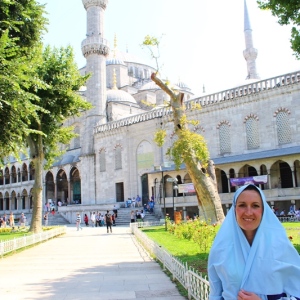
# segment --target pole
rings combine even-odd
[[[173,196],[173,219],[175,222],[175,215],[174,202],[174,195],[175,189],[174,180],[172,184],[173,184],[173,192],[172,190],[173,194],[172,192]]]
[[[165,195],[164,184],[163,169],[162,171],[162,191],[163,195],[164,207],[164,211],[165,227],[165,231],[167,231],[167,227],[166,216],[166,208]]]

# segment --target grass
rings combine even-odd
[[[0,241],[4,241],[31,235],[33,234],[33,232],[29,232],[29,227],[20,227],[16,226],[15,229],[11,229],[10,227],[2,228],[0,228]],[[43,231],[50,230],[54,228],[54,226],[49,226],[47,227],[42,227],[43,229]]]
[[[0,230],[0,241],[4,241],[9,240],[16,238],[24,237],[25,236],[33,234],[30,232],[28,232],[29,228],[25,227],[27,228],[23,228],[17,231],[12,231],[11,229],[7,230]]]
[[[207,265],[209,250],[206,252],[200,252],[199,247],[195,242],[182,238],[178,238],[166,231],[164,226],[157,226],[159,227],[143,228],[142,230],[150,239],[154,240],[157,244],[161,246],[178,259],[192,267],[196,270],[204,275],[207,275]],[[292,237],[291,241],[300,255],[300,223],[292,223],[287,222],[282,224],[286,230],[288,237]]]

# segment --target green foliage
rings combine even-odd
[[[154,140],[159,147],[162,147],[165,141],[166,133],[166,131],[162,129],[160,129],[156,131],[154,135]]]
[[[206,222],[197,218],[197,219],[184,222],[177,224],[169,222],[168,227],[168,231],[172,234],[174,234],[177,238],[190,240],[197,244],[201,253],[207,253],[211,247],[214,239],[216,235],[216,226]]]
[[[68,144],[71,139],[77,135],[73,131],[73,127],[62,127],[63,123],[71,116],[78,116],[81,112],[91,108],[91,105],[82,98],[78,93],[79,88],[86,83],[88,76],[81,76],[74,60],[73,50],[71,47],[63,48],[54,48],[46,47],[42,55],[42,62],[37,68],[37,75],[40,81],[44,83],[43,88],[35,87],[32,91],[37,97],[36,104],[44,110],[38,112],[37,118],[32,118],[30,126],[30,129],[43,132],[43,150],[47,162],[47,166],[51,165],[56,157],[62,153],[59,147],[59,143],[64,144]],[[35,133],[31,133],[29,137],[33,146],[37,144],[39,134]],[[34,154],[36,149],[31,149]]]
[[[207,163],[209,160],[209,153],[206,142],[203,136],[191,131],[187,128],[183,128],[180,133],[180,137],[173,143],[172,147],[167,150],[167,154],[172,157],[175,164],[176,168],[179,168],[182,163],[195,159],[201,161],[202,167],[206,167]]]
[[[47,24],[47,20],[43,15],[45,11],[45,5],[41,5],[35,0],[2,0],[0,3],[0,35],[7,31],[10,39],[13,40],[18,51],[14,53],[16,58],[21,52],[22,55],[27,54],[31,51],[32,47],[35,47],[37,43],[39,43],[42,35],[45,30],[45,25]]]
[[[300,2],[296,0],[292,1],[280,0],[258,0],[257,2],[260,8],[266,10],[270,10],[272,13],[272,15],[278,17],[278,24],[283,25],[292,24],[291,35],[291,40],[290,38],[291,46],[292,50],[294,51],[295,55],[299,60],[300,56],[300,34],[299,29],[300,21],[300,17],[299,13],[300,9]]]
[[[36,117],[36,113],[39,109],[32,101],[37,100],[36,96],[29,91],[30,86],[42,86],[41,82],[36,79],[32,66],[37,60],[39,58],[30,58],[23,56],[12,58],[19,51],[13,40],[8,38],[8,30],[0,36],[0,116],[2,129],[0,132],[0,156],[1,160],[11,152],[16,158],[23,147],[25,138],[30,132],[29,123],[31,118]]]
[[[31,131],[28,125],[31,119],[36,117],[36,112],[40,109],[32,101],[37,100],[36,96],[28,90],[33,86],[39,87],[43,84],[35,77],[35,67],[39,62],[40,55],[35,55],[40,46],[39,42],[42,33],[45,29],[46,20],[43,16],[43,6],[38,4],[35,0],[6,0],[0,2],[0,117],[2,128],[0,132],[0,159],[2,163],[4,157],[12,154],[17,158],[24,145],[24,140]]]
[[[147,35],[144,39],[144,40],[141,46],[146,48],[149,50],[151,57],[151,58],[155,60],[157,72],[159,72],[160,69],[158,61],[160,57],[160,39],[157,38],[152,36]]]

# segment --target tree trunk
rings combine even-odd
[[[43,149],[42,136],[39,135],[37,138],[37,142],[32,141],[29,135],[28,140],[29,144],[32,162],[33,162],[35,170],[35,179],[32,191],[33,201],[32,219],[29,231],[36,233],[42,232],[42,224],[43,202],[43,184],[42,180],[43,176],[43,170],[44,156]]]
[[[190,176],[196,192],[198,203],[204,214],[205,219],[213,223],[221,223],[224,219],[224,215],[219,195],[217,189],[215,172],[212,161],[209,162],[207,173],[203,170],[201,164],[193,154],[192,150],[189,158],[184,158],[184,162],[187,170]],[[175,132],[179,139],[182,137],[182,133],[180,121],[185,114],[185,110],[183,104],[183,93],[176,94],[153,73],[151,79],[163,90],[170,96],[170,104],[173,112],[174,120],[173,119]]]

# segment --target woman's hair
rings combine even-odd
[[[251,184],[247,186],[244,190],[244,191],[247,190],[252,190],[256,191],[260,194],[258,189],[259,188],[254,185]]]

